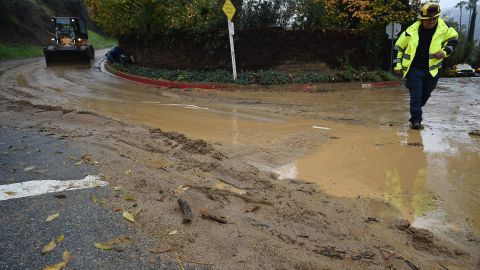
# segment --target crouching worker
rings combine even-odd
[[[393,61],[395,65],[394,69],[397,74],[402,74],[404,79],[406,76],[406,86],[409,90],[410,96],[410,120],[412,129],[423,129],[422,120],[422,108],[426,103],[437,84],[440,74],[439,70],[442,66],[443,60],[447,56],[451,55],[458,42],[458,34],[455,29],[448,26],[439,16],[441,11],[438,3],[432,2],[427,2],[420,10],[419,20],[414,23],[403,32],[395,44],[395,50],[397,50],[397,58]]]

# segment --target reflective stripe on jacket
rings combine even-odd
[[[442,67],[443,59],[436,59],[433,55],[441,50],[442,50],[447,58],[453,51],[458,41],[458,34],[454,28],[448,27],[444,21],[439,18],[436,30],[432,38],[429,50],[429,68],[430,74],[434,77],[438,74],[438,70]],[[418,20],[404,31],[398,39],[394,49],[397,50],[397,58],[392,61],[396,64],[394,70],[403,70],[403,77],[405,77],[409,70],[415,55],[419,41],[419,27],[421,27],[421,21]]]

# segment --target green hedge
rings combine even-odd
[[[364,69],[354,69],[350,67],[333,74],[327,73],[303,72],[297,72],[291,73],[272,70],[245,71],[238,74],[236,83],[234,82],[231,71],[224,70],[206,71],[190,71],[178,70],[156,69],[147,68],[134,65],[130,65],[126,66],[118,64],[113,64],[114,69],[131,74],[150,78],[161,79],[172,81],[201,82],[228,83],[235,83],[245,85],[251,84],[268,85],[277,85],[293,83],[315,83],[338,82],[365,81],[371,82],[386,81],[391,81],[397,78],[390,73],[383,71],[368,71]]]

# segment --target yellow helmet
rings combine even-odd
[[[424,4],[420,10],[419,18],[420,20],[429,19],[437,17],[439,17],[441,10],[439,4],[435,2],[428,2]]]

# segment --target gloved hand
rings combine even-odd
[[[442,59],[446,56],[445,55],[442,50],[438,51],[437,53],[433,54],[434,58],[438,59]]]
[[[394,74],[398,76],[402,76],[403,74],[402,70],[400,69],[395,69],[394,72]]]

